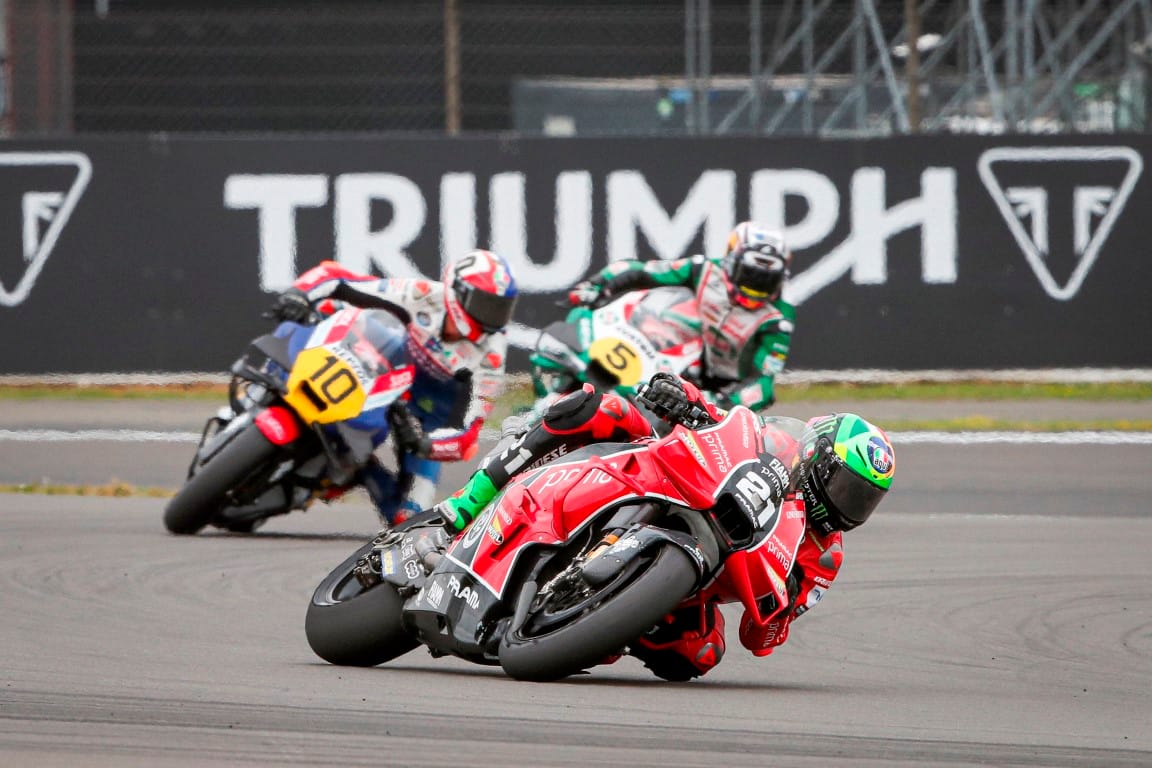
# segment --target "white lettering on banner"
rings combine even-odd
[[[785,298],[798,305],[851,270],[853,282],[860,284],[879,284],[887,281],[887,239],[917,225],[921,230],[922,277],[925,283],[953,283],[957,276],[956,171],[950,168],[927,168],[921,175],[922,197],[903,202],[890,209],[886,209],[885,172],[879,168],[861,168],[852,177],[852,235],[808,269],[791,279],[785,289]]]
[[[794,250],[822,245],[848,214],[851,232],[807,269],[792,276],[785,298],[798,305],[845,275],[858,285],[877,285],[889,281],[888,241],[909,229],[919,229],[921,279],[929,285],[957,282],[958,234],[957,168],[928,166],[919,173],[920,195],[890,203],[886,169],[864,166],[853,173],[844,200],[833,180],[816,171],[800,168],[755,170],[748,176],[750,217],[782,230]],[[1127,147],[992,148],[980,156],[979,174],[1047,292],[1059,300],[1074,296],[1126,203],[1143,165],[1138,152]],[[508,259],[524,293],[564,291],[585,275],[599,249],[592,223],[597,196],[590,171],[572,170],[556,173],[553,200],[555,247],[549,261],[528,253],[528,216],[539,218],[538,201],[527,201],[528,177],[522,172],[496,173],[488,179],[488,227],[477,222],[477,177],[470,173],[444,173],[439,184],[440,262],[477,247],[478,231],[491,232],[491,247]],[[737,221],[737,171],[709,168],[665,207],[641,170],[619,170],[607,173],[604,192],[606,228],[602,258],[607,262],[641,256],[640,236],[660,259],[685,257],[701,236],[710,256],[723,251],[725,236]],[[334,177],[335,258],[350,269],[402,277],[420,274],[407,250],[428,226],[426,193],[412,180],[393,174],[347,174]],[[297,276],[295,219],[298,209],[328,205],[328,175],[245,175],[230,176],[225,182],[224,203],[232,209],[258,209],[261,287],[269,292],[285,288]],[[1074,189],[1073,244],[1080,260],[1067,285],[1057,285],[1044,262],[1050,246],[1048,192],[1034,184],[1001,188],[993,170],[996,162],[1091,162],[1125,162],[1129,172],[1116,187],[1081,184]],[[371,229],[371,203],[382,200],[392,205],[394,215],[382,229]],[[801,198],[806,212],[801,220],[788,225],[784,218],[788,198]],[[51,206],[48,197],[29,199],[37,218]]]
[[[814,266],[790,280],[787,297],[796,305],[850,271],[855,283],[884,283],[887,278],[886,239],[915,226],[921,227],[923,279],[931,284],[956,281],[956,221],[955,170],[931,167],[921,174],[922,196],[886,209],[885,172],[879,168],[858,169],[852,180],[852,235]],[[641,231],[659,258],[670,259],[685,255],[701,229],[710,254],[723,251],[725,235],[735,224],[735,171],[711,170],[702,173],[673,214],[669,216],[640,171],[614,171],[607,178],[608,261],[637,256],[637,233]],[[490,180],[490,225],[494,249],[509,260],[524,292],[548,292],[566,289],[583,276],[591,263],[593,190],[589,173],[570,171],[557,175],[555,201],[557,244],[552,262],[540,264],[526,254],[525,177],[518,173],[497,174]],[[417,184],[395,174],[344,174],[335,178],[336,259],[351,269],[368,273],[373,266],[388,276],[411,277],[420,274],[406,250],[426,225],[427,204]],[[232,209],[259,209],[261,286],[266,291],[283,290],[297,277],[295,210],[327,204],[327,176],[236,175],[225,182],[225,204]],[[832,182],[816,172],[794,169],[785,171],[757,171],[752,178],[752,204],[756,216],[780,224],[768,211],[782,210],[785,196],[803,195],[810,211],[800,223],[783,229],[795,249],[820,242],[833,229],[841,208]],[[442,176],[440,187],[441,258],[476,248],[475,176],[457,173]],[[386,199],[395,211],[387,227],[373,232],[370,221],[371,203]]]
[[[297,244],[295,216],[297,208],[319,208],[328,203],[327,175],[254,175],[242,174],[227,177],[224,187],[224,204],[231,209],[258,209],[259,255],[261,288],[266,291],[280,291],[290,287],[297,276],[296,262]]]
[[[21,196],[22,231],[21,238],[24,271],[11,291],[0,282],[0,305],[12,307],[19,305],[26,299],[80,198],[86,189],[92,175],[92,166],[88,156],[75,152],[0,152],[0,167],[34,167],[57,168],[61,166],[75,167],[76,175],[66,190],[26,190]],[[59,178],[53,174],[53,182],[45,181],[45,185],[60,186]]]
[[[449,173],[442,177],[440,185],[440,245],[441,271],[453,257],[477,249],[476,202],[476,182],[474,174],[464,173]]]
[[[490,183],[490,212],[492,249],[507,260],[520,290],[548,292],[559,286],[567,287],[582,279],[591,265],[592,245],[592,176],[586,172],[562,172],[556,179],[555,255],[549,263],[541,264],[529,257],[527,246],[527,226],[525,176],[521,173],[504,173],[495,175]]]
[[[421,272],[411,260],[406,249],[419,235],[425,225],[426,205],[421,189],[406,177],[390,174],[343,174],[335,180],[335,225],[337,261],[356,272],[369,273],[373,264],[389,277],[409,278],[421,276]],[[375,231],[371,229],[371,209],[374,201],[385,201],[392,206],[393,213],[386,227]]]
[[[1141,173],[1143,163],[1141,155],[1131,147],[1011,147],[990,149],[983,153],[978,162],[979,176],[1047,294],[1056,300],[1068,300],[1076,295],[1128,200]],[[1046,164],[1050,166],[1064,162],[1074,172],[1077,164],[1091,163],[1106,166],[1121,163],[1126,167],[1118,186],[1076,185],[1072,191],[1073,243],[1076,265],[1065,284],[1059,285],[1047,263],[1052,253],[1048,189],[1031,186],[1004,186],[997,176],[996,165]],[[1026,231],[1022,222],[1030,219],[1030,229]],[[1098,219],[1094,233],[1091,224]]]
[[[840,196],[832,181],[820,173],[804,169],[762,170],[752,174],[750,188],[750,218],[769,228],[785,231],[788,248],[795,251],[820,243],[832,232],[840,217]],[[807,211],[803,220],[790,226],[785,223],[786,200],[788,196],[803,197]]]
[[[607,256],[609,262],[637,257],[636,233],[641,230],[659,258],[672,259],[685,255],[700,229],[704,228],[704,242],[709,255],[720,255],[724,252],[726,235],[735,225],[735,172],[726,170],[709,170],[702,173],[674,214],[670,218],[640,171],[619,171],[609,174],[607,182],[608,228]]]

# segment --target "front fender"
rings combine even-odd
[[[637,523],[627,529],[617,541],[585,562],[582,567],[583,576],[593,587],[607,583],[618,574],[641,553],[666,543],[670,543],[685,551],[696,569],[697,581],[695,588],[701,587],[714,566],[708,563],[703,551],[694,537],[682,532],[645,524]]]

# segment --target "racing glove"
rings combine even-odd
[[[457,461],[468,460],[474,457],[478,449],[480,433],[483,423],[481,419],[475,419],[463,432],[452,432],[444,436],[434,436],[429,439],[428,453],[420,454],[435,461]],[[438,430],[434,435],[440,434]]]
[[[388,417],[394,440],[400,451],[436,461],[459,461],[472,459],[478,450],[480,433],[483,423],[481,419],[474,420],[467,429],[440,436],[432,436],[424,432],[422,425],[403,402],[396,402],[389,408]]]
[[[388,419],[396,446],[402,452],[416,455],[422,457],[428,457],[431,452],[432,440],[425,434],[422,426],[403,401],[397,401],[390,406],[388,412]]]
[[[313,309],[306,293],[296,287],[290,287],[279,295],[268,312],[264,313],[265,317],[279,321],[285,321],[301,323],[307,323],[313,317]]]
[[[680,424],[690,429],[695,429],[718,422],[706,407],[706,403],[696,400],[700,393],[693,388],[696,398],[689,393],[684,382],[672,374],[660,372],[654,375],[649,382],[641,387],[637,394],[637,400],[664,421],[674,424]]]

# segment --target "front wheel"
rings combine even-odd
[[[227,501],[227,494],[273,459],[279,449],[266,438],[255,425],[248,425],[194,474],[168,503],[164,515],[164,524],[171,533],[185,535],[196,533],[211,522]]]
[[[638,558],[618,577],[599,589],[587,592],[574,602],[571,595],[555,600],[550,598],[534,608],[521,628],[504,635],[499,652],[499,663],[510,676],[521,680],[547,681],[562,678],[599,663],[621,650],[669,613],[689,594],[696,584],[697,572],[688,555],[676,546],[666,544]]]
[[[352,573],[359,559],[371,552],[374,544],[370,543],[363,546],[332,571],[317,587],[313,595],[306,615],[305,630],[309,645],[318,656],[332,664],[347,666],[369,667],[384,663],[416,648],[420,643],[402,627],[402,610],[404,602],[392,584],[381,582],[365,589]]]

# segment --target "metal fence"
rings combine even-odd
[[[559,135],[681,134],[872,135],[914,132],[1101,132],[1146,130],[1152,0],[921,0],[688,0],[609,2],[542,0],[442,0],[435,2],[260,0],[2,0],[3,128],[12,136],[137,132],[515,131]]]

